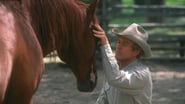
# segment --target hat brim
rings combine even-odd
[[[148,43],[147,43],[140,38],[136,37],[134,37],[134,36],[129,34],[125,34],[121,32],[120,32],[116,29],[112,29],[112,33],[115,34],[115,35],[121,37],[119,36],[124,37],[132,41],[138,45],[140,46],[140,47],[143,51],[144,52],[143,57],[151,57],[152,56],[151,49]]]

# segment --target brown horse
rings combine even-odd
[[[94,0],[90,6],[78,0],[0,0],[0,63],[0,104],[32,104],[32,97],[37,88],[44,70],[43,62],[42,58],[51,52],[55,50],[57,51],[59,57],[68,64],[75,76],[76,76],[78,89],[81,91],[92,91],[96,85],[97,77],[95,66],[95,59],[96,39],[92,36],[91,25],[98,23],[95,14],[95,9],[97,4],[97,0]]]
[[[41,47],[40,46],[35,33],[30,24],[15,7],[14,10],[12,7],[4,2],[1,2],[0,5],[0,104],[27,104],[31,103],[31,99],[36,89],[41,78],[41,77],[43,70],[43,64]]]

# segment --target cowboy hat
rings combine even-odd
[[[144,53],[143,56],[145,57],[149,57],[153,54],[151,54],[151,49],[148,43],[147,42],[148,38],[148,34],[144,29],[143,27],[135,23],[134,23],[130,25],[126,28],[126,29],[121,32],[117,31],[119,30],[115,28],[113,30],[112,28],[112,33],[116,34],[115,35],[124,37],[132,41],[138,45],[139,45],[141,49],[142,49]]]

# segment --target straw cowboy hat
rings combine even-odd
[[[149,57],[153,54],[151,54],[151,49],[148,43],[147,42],[148,38],[148,34],[144,29],[143,27],[135,23],[134,23],[130,25],[126,28],[126,29],[121,32],[117,31],[119,30],[115,28],[113,30],[112,28],[112,33],[113,33],[118,36],[121,36],[127,38],[135,43],[140,46],[143,51],[144,52],[143,57]]]

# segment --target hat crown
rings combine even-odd
[[[145,41],[149,40],[148,39],[148,34],[144,29],[144,28],[139,25],[135,23],[132,24],[126,28],[123,32],[123,34],[132,35],[135,37],[139,38]]]

